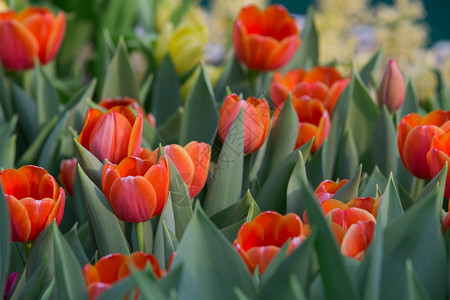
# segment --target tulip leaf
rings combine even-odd
[[[353,70],[352,82],[353,86],[353,95],[348,108],[346,124],[346,128],[358,133],[358,138],[354,140],[356,148],[361,162],[363,166],[363,170],[369,170],[372,166],[373,137],[379,113],[379,109],[373,101],[367,88],[359,76],[356,70]]]
[[[129,293],[133,292],[133,289],[135,285],[135,282],[132,276],[128,276],[128,277],[118,281],[108,289],[101,294],[97,299],[100,300],[120,300],[127,296]]]
[[[46,273],[49,262],[49,256],[45,255],[44,259],[40,263],[40,264],[29,277],[18,295],[15,299],[20,300],[34,299],[36,296],[41,294],[41,292],[45,286],[47,280]],[[16,291],[14,293],[12,299],[16,294],[18,290],[19,292],[19,287],[16,287]]]
[[[290,274],[295,274],[296,278],[296,285],[300,286],[303,291],[307,291],[314,275],[314,271],[313,267],[314,261],[314,245],[316,238],[316,231],[313,232],[303,243],[288,256],[282,260],[278,265],[274,264],[275,260],[274,258],[265,271],[261,279],[260,296],[264,299],[273,299],[277,298],[284,299],[291,299],[288,295],[289,290],[285,291],[286,285],[289,281]],[[281,253],[284,250],[280,250]]]
[[[151,126],[148,121],[144,119],[143,121],[142,142],[142,147],[148,148],[148,149],[152,150],[154,145],[159,143],[160,141],[156,129]]]
[[[384,230],[383,272],[381,278],[380,299],[408,299],[408,294],[407,277],[405,265],[407,259],[410,259],[413,266],[417,273],[417,277],[430,297],[430,299],[445,299],[447,296],[447,290],[443,287],[447,285],[448,277],[446,248],[443,239],[439,226],[439,222],[440,216],[437,215],[436,207],[442,205],[442,195],[444,187],[442,185],[425,199],[416,205],[412,206],[404,215],[395,221]]]
[[[362,192],[360,193],[360,197],[375,197],[376,192],[376,188],[378,187],[382,190],[386,189],[387,181],[386,177],[382,174],[377,166],[376,165],[372,173],[367,181],[361,187]]]
[[[322,181],[326,179],[327,165],[327,160],[328,139],[325,139],[319,150],[314,153],[311,158],[306,165],[306,172],[308,176],[310,183],[314,186],[318,186]]]
[[[37,124],[38,128],[44,128],[49,120],[59,115],[59,100],[57,92],[51,80],[38,63],[35,64],[36,80],[36,92],[37,114]]]
[[[284,104],[275,124],[272,128],[271,132],[269,136],[268,144],[265,155],[264,161],[258,174],[258,178],[261,184],[263,184],[278,165],[288,154],[290,154],[295,147],[298,131],[298,125],[299,121],[295,110],[292,103],[290,95],[289,95]],[[305,160],[308,156],[304,156]]]
[[[78,140],[74,139],[75,144],[78,155],[78,161],[82,168],[86,173],[90,180],[94,182],[97,187],[102,188],[102,180],[103,164],[90,152],[79,143]]]
[[[144,271],[140,272],[132,269],[132,276],[136,284],[139,289],[140,297],[143,299],[148,299],[163,300],[167,299],[164,294],[162,290],[157,286],[155,277],[151,269],[152,268],[147,267]]]
[[[205,212],[210,216],[221,210],[234,204],[239,201],[241,192],[243,173],[244,126],[243,121],[243,111],[241,109],[231,127],[224,142],[217,161],[214,166],[210,168],[210,172],[207,187],[207,193],[204,205]]]
[[[60,170],[59,165],[61,159],[57,156],[63,151],[60,149],[61,143],[61,139],[67,131],[64,130],[64,126],[67,121],[67,114],[66,114],[60,118],[48,136],[43,145],[38,157],[36,164],[46,169],[49,173],[54,174],[58,174]]]
[[[68,244],[71,248],[77,259],[81,267],[84,267],[89,261],[85,253],[82,245],[80,240],[78,236],[77,224],[75,224],[70,231],[65,234],[64,235],[65,238]]]
[[[308,156],[313,140],[310,141],[291,153],[281,161],[275,170],[271,173],[269,177],[263,185],[257,195],[256,200],[262,211],[273,210],[282,213],[286,212],[287,191],[288,185],[294,169],[301,159]],[[297,177],[297,180],[301,179],[303,177]]]
[[[385,228],[391,224],[397,219],[403,215],[403,210],[398,192],[391,172],[389,180],[383,194],[379,208],[377,218],[377,226],[376,230]]]
[[[169,55],[166,55],[161,62],[157,70],[152,88],[151,107],[151,111],[155,117],[157,126],[158,127],[162,125],[178,110],[182,103],[181,96],[180,87],[177,74],[173,63]]]
[[[284,67],[284,70],[288,70],[292,69],[303,68],[309,69],[317,65],[318,65],[319,47],[319,42],[318,35],[314,20],[314,10],[312,6],[309,6],[306,14],[307,16],[305,26],[301,34],[301,44],[296,53],[288,65]]]
[[[39,133],[37,126],[37,111],[36,104],[24,90],[18,86],[12,83],[11,88],[11,97],[13,101],[14,109],[20,117],[18,125],[20,134],[25,140],[26,144],[31,144]]]
[[[227,95],[227,88],[236,93],[244,93],[248,92],[249,86],[246,76],[237,58],[236,58],[234,54],[229,56],[228,60],[225,62],[223,71],[216,84],[214,92],[215,92],[215,98],[218,103],[222,103]]]
[[[388,176],[389,172],[393,172],[396,170],[396,166],[398,154],[397,145],[397,135],[396,130],[391,117],[386,107],[384,105],[376,124],[375,129],[373,143],[373,163],[378,166],[383,175]]]
[[[444,192],[446,184],[446,177],[448,176],[447,172],[448,168],[448,163],[446,163],[439,173],[424,187],[415,200],[414,205],[415,205],[425,200],[435,190],[438,189],[442,195],[440,196],[442,197],[444,196]],[[437,214],[439,215],[442,209],[442,205],[438,204],[436,208],[437,210]]]
[[[0,60],[0,119],[2,124],[6,120],[4,119],[9,119],[13,114],[12,104],[10,92],[9,87],[9,83],[6,76],[5,77],[4,69]]]
[[[235,299],[234,290],[238,288],[245,294],[252,299],[256,296],[256,290],[249,272],[242,260],[230,244],[219,232],[197,204],[194,213],[177,250],[177,254],[174,258],[172,268],[176,268],[182,265],[180,281],[177,291],[180,299]]]
[[[117,220],[112,210],[108,201],[104,195],[90,179],[80,165],[78,165],[78,174],[83,190],[89,218],[89,222],[93,235],[92,237],[95,241],[99,251],[100,256],[104,256],[111,253],[121,253],[129,256],[129,249],[125,238]]]
[[[405,99],[403,104],[397,113],[397,123],[399,123],[404,116],[410,113],[419,111],[418,110],[418,99],[414,82],[410,77],[407,82],[406,87]]]
[[[52,295],[55,283],[55,279],[53,279],[42,291],[42,298],[41,296],[40,300],[45,300],[50,299],[51,295]]]
[[[10,168],[14,168],[15,162],[16,135],[13,135],[17,124],[18,118],[17,116],[13,116],[8,122],[0,126],[0,140],[3,141],[0,147],[0,167],[4,169]]]
[[[188,13],[187,12],[192,5],[195,1],[191,0],[184,0],[179,7],[173,11],[171,18],[171,22],[173,23],[175,27],[180,23],[183,17],[184,16]]]
[[[106,98],[123,97],[131,97],[139,102],[140,100],[138,84],[133,70],[130,63],[127,47],[123,38],[121,38],[113,58],[108,67],[102,91],[102,99]],[[122,1],[113,1],[117,3]],[[122,15],[119,19],[123,19]]]
[[[302,215],[306,208],[304,202],[302,201],[301,186],[301,181],[307,181],[307,178],[305,166],[305,161],[301,152],[299,152],[299,156],[298,160],[295,165],[290,176],[287,187],[286,208],[286,212],[290,212],[295,213],[300,216]]]
[[[166,204],[160,216],[154,239],[154,245],[152,253],[157,259],[163,269],[167,269],[170,256],[176,249],[178,245],[178,241],[174,234],[175,230],[175,221],[172,206],[172,202],[169,195],[169,197]]]
[[[438,102],[441,109],[446,110],[450,110],[450,98],[448,90],[444,79],[442,74],[439,70],[435,70],[435,74],[437,78],[437,88],[436,86],[437,102]]]
[[[135,17],[138,7],[138,0],[127,1],[126,3],[120,0],[111,0],[113,1],[108,1],[104,11],[102,12],[101,23],[101,27],[106,29],[110,32],[119,33],[123,33],[129,30],[133,27]]]
[[[3,289],[5,280],[8,274],[9,265],[11,253],[11,247],[12,243],[10,241],[10,222],[7,203],[4,193],[2,188],[0,186],[0,288],[0,293]]]
[[[378,71],[385,51],[385,47],[383,46],[376,52],[362,69],[361,68],[360,75],[361,79],[364,83],[367,86],[371,86],[375,88],[377,88],[377,82],[376,84],[375,80],[377,77]]]
[[[71,117],[67,127],[71,127],[76,130],[80,132],[84,125],[85,117],[89,109],[88,99],[92,99],[97,83],[97,79],[93,79],[90,83],[80,89],[73,94],[66,105],[65,110],[70,112]]]
[[[430,299],[427,293],[421,283],[418,277],[410,260],[406,260],[406,271],[409,295],[409,299],[414,300],[428,300]]]
[[[361,164],[350,180],[346,183],[334,194],[333,198],[341,201],[345,203],[349,202],[352,199],[359,196],[358,195],[359,187],[362,169],[362,168]]]
[[[57,118],[55,115],[51,120],[47,122],[46,126],[42,129],[40,133],[31,145],[22,155],[19,160],[17,164],[19,166],[30,164],[37,164],[38,156],[42,149],[43,145],[48,137],[51,133],[55,126],[57,122]]]
[[[181,127],[181,124],[184,112],[184,107],[179,107],[177,111],[172,115],[160,126],[159,126],[157,122],[157,136],[160,138],[163,145],[177,143],[179,139],[179,135]],[[158,140],[155,142],[159,142]]]
[[[193,140],[200,142],[204,142],[209,143],[212,139],[218,125],[218,117],[215,97],[203,63],[201,65],[200,73],[189,92],[184,106],[185,108],[185,112],[182,117],[179,144],[184,145]]]
[[[360,162],[357,148],[352,129],[346,129],[346,130],[341,140],[341,144],[340,146],[338,159],[335,172],[336,172],[335,178],[350,178],[356,169],[360,166]]]
[[[356,284],[351,276],[340,252],[340,250],[333,234],[312,191],[306,182],[302,180],[302,190],[303,198],[306,204],[311,228],[316,227],[318,233],[314,243],[320,267],[320,271],[326,297],[332,299],[358,299],[357,295]]]

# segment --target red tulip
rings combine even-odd
[[[78,162],[77,158],[74,158],[70,159],[65,159],[61,161],[60,166],[60,173],[58,177],[58,179],[61,183],[69,195],[72,196],[77,173],[77,166]]]
[[[137,101],[130,97],[118,97],[114,98],[106,98],[102,100],[98,105],[107,109],[110,109],[116,106],[125,106],[132,109],[143,116],[152,127],[155,128],[155,119],[151,113],[147,114],[146,114],[144,110],[139,104]]]
[[[450,165],[450,131],[444,133],[440,131],[436,131],[431,144],[431,148],[426,156],[428,164],[430,169],[430,173],[431,177],[435,177],[443,168],[446,162]],[[447,175],[445,191],[444,197],[449,198],[450,196],[450,177],[447,170]]]
[[[266,100],[253,97],[251,97],[244,101],[240,99],[238,95],[232,94],[226,97],[221,109],[220,114],[218,128],[218,133],[221,140],[224,141],[227,136],[232,125],[241,109],[243,109],[243,120],[244,142],[244,153],[247,154],[257,151],[262,145],[268,136],[270,121],[270,111],[269,106]]]
[[[136,223],[147,221],[151,218],[160,214],[166,202],[168,195],[170,178],[169,161],[165,155],[161,155],[159,161],[143,160],[136,157],[127,157],[121,161],[118,165],[113,164],[109,162],[104,165],[102,177],[102,189],[111,206],[115,214],[119,219],[127,222]]]
[[[403,104],[405,97],[406,91],[404,81],[401,73],[395,61],[396,60],[391,59],[388,63],[377,91],[377,99],[380,107],[385,105],[391,113],[397,111]]]
[[[348,179],[343,179],[343,180],[336,182],[329,180],[322,181],[318,186],[314,193],[315,196],[317,200],[321,203],[322,203],[326,200],[331,199],[338,190],[344,185],[348,182]]]
[[[288,239],[292,239],[291,244],[288,250],[288,254],[306,238],[306,231],[300,217],[292,213],[283,216],[276,212],[270,211],[266,211],[257,216],[253,221],[243,224],[239,230],[237,237],[233,245],[243,259],[252,273],[257,265],[260,274],[263,274],[266,268],[270,263],[273,258]]]
[[[432,177],[426,156],[431,147],[432,138],[435,134],[442,135],[450,128],[450,112],[446,112],[442,110],[434,110],[423,117],[415,112],[404,116],[398,126],[398,149],[403,163],[408,170],[415,176],[421,178],[428,179]]]
[[[192,141],[183,148],[179,145],[175,144],[167,145],[163,147],[164,151],[169,157],[177,169],[188,189],[191,199],[197,195],[203,188],[206,182],[209,170],[211,151],[210,145],[202,142]],[[155,149],[152,153],[147,149],[143,149],[140,155],[140,158],[145,159],[156,160],[160,149]]]
[[[84,127],[78,139],[81,145],[91,152],[101,161],[106,159],[115,164],[119,163],[123,159],[128,156],[138,156],[141,150],[142,131],[143,123],[141,114],[135,115],[128,107],[120,106],[116,106],[104,113],[98,109],[91,108],[88,112],[85,119]]]
[[[101,258],[94,266],[90,264],[86,264],[83,269],[83,274],[89,297],[90,300],[96,299],[106,290],[112,286],[116,282],[125,278],[131,274],[131,267],[132,267],[138,270],[144,270],[149,263],[156,278],[162,278],[163,272],[160,268],[159,263],[153,255],[140,252],[135,252],[128,256],[116,253],[110,254]]]
[[[276,108],[282,107],[289,93],[294,101],[303,97],[304,96],[320,100],[324,105],[328,112],[331,114],[338,99],[342,92],[348,84],[349,79],[343,79],[339,72],[333,67],[316,66],[309,71],[302,69],[288,70],[284,76],[279,72],[274,73],[270,87],[270,92],[272,100]]]
[[[60,11],[56,17],[52,11],[44,7],[39,8],[31,6],[19,13],[12,11],[7,11],[0,14],[0,57],[3,65],[6,69],[17,70],[31,69],[34,65],[34,59],[38,58],[42,64],[46,64],[55,57],[61,45],[64,34],[66,24],[64,12]]]
[[[63,216],[65,201],[65,194],[63,189],[58,186],[55,179],[43,168],[31,165],[27,165],[17,169],[7,169],[0,173],[1,182],[8,206],[9,213],[11,221],[11,240],[25,243],[33,240],[38,236],[40,232],[54,220],[59,225]]]
[[[241,62],[245,63],[249,69],[255,69],[264,71],[268,71],[280,68],[287,64],[293,56],[300,45],[300,38],[295,19],[289,16],[289,13],[283,6],[274,4],[262,11],[254,5],[244,7],[240,12],[234,24],[233,33],[233,44],[236,56]]]

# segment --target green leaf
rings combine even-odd
[[[151,107],[151,111],[156,119],[156,123],[158,127],[164,124],[168,118],[177,112],[182,103],[181,98],[180,87],[177,74],[173,63],[169,55],[166,55],[161,62],[157,70],[152,90]]]
[[[0,293],[3,289],[4,283],[8,275],[9,264],[10,260],[11,249],[10,234],[10,221],[9,217],[7,204],[5,196],[2,188],[0,186],[0,288]]]
[[[193,3],[195,3],[195,1],[191,0],[184,0],[186,1],[182,1],[181,5],[174,11],[171,17],[171,21],[174,25],[175,28],[181,21],[183,16],[187,14],[187,12]]]
[[[46,255],[39,265],[29,277],[18,295],[16,299],[21,300],[33,299],[34,298],[41,293],[46,284],[46,272],[48,265],[49,261],[49,257],[50,256]],[[12,298],[14,298],[19,287],[16,287],[16,291],[14,293]]]
[[[95,241],[99,251],[100,256],[104,256],[111,253],[121,253],[126,255],[130,255],[127,243],[117,220],[110,206],[108,201],[104,195],[90,179],[80,165],[78,167],[78,172],[81,184],[82,185],[87,209],[89,217],[89,223],[92,229],[93,235],[92,237]]]
[[[383,272],[381,278],[380,299],[408,299],[408,294],[407,277],[405,265],[407,259],[410,259],[413,266],[417,273],[418,278],[431,299],[445,299],[447,295],[446,287],[448,283],[448,277],[446,248],[443,239],[439,226],[439,217],[436,213],[436,207],[442,205],[442,198],[443,188],[442,185],[440,189],[436,190],[424,200],[413,206],[400,218],[395,221],[385,229],[384,233]]]
[[[301,34],[301,44],[296,53],[289,63],[284,69],[285,70],[300,68],[304,68],[309,69],[317,65],[318,65],[319,48],[318,41],[318,35],[314,20],[314,10],[312,6],[309,6],[306,14],[307,17],[305,26]]]
[[[243,172],[243,154],[244,144],[243,113],[242,108],[231,126],[223,145],[218,160],[215,164],[209,177],[207,188],[207,193],[204,205],[205,211],[209,216],[239,201],[241,192]]]
[[[97,83],[97,79],[93,79],[85,86],[81,88],[72,95],[69,100],[64,109],[66,111],[70,111],[70,117],[71,115],[70,121],[67,125],[67,127],[71,127],[76,130],[80,131],[83,127],[85,119],[86,114],[89,108],[88,100],[92,99],[95,89]]]
[[[164,294],[162,290],[156,285],[156,280],[151,268],[147,267],[145,271],[141,272],[132,269],[132,276],[136,284],[139,289],[140,295],[143,299],[148,299],[163,300],[167,299]]]
[[[0,64],[0,116],[3,121],[7,118],[8,120],[13,114],[13,113],[11,97],[9,89],[9,82],[6,77],[4,71],[1,61]]]
[[[277,167],[270,175],[257,195],[256,200],[262,211],[273,210],[282,213],[286,212],[287,191],[288,185],[294,169],[301,159],[309,155],[309,151],[313,141],[311,139],[310,141],[288,155]],[[297,179],[301,179],[301,177],[297,177]]]
[[[438,84],[436,89],[437,95],[437,99],[441,109],[448,110],[450,110],[450,98],[449,93],[441,72],[435,69],[435,73],[438,80]]]
[[[409,295],[409,299],[414,300],[428,300],[430,299],[424,288],[421,283],[415,271],[411,261],[407,259],[406,264],[406,271]]]
[[[166,225],[163,221],[161,227],[158,226],[157,232],[155,238],[155,248],[153,252],[155,256],[160,264],[161,268],[168,269],[171,255],[175,252],[178,246],[178,241],[174,234]]]
[[[306,165],[306,170],[310,183],[314,186],[318,186],[322,181],[326,179],[327,168],[327,159],[328,139],[325,139],[319,150],[314,153],[311,158]]]
[[[179,106],[178,110],[165,121],[166,122],[157,128],[157,136],[161,141],[163,145],[178,143],[179,139],[179,135],[181,128],[181,124],[184,112],[184,108]]]
[[[391,172],[386,188],[383,193],[377,216],[377,223],[376,230],[380,230],[385,228],[391,224],[397,219],[403,215],[403,210],[400,199],[393,177]]]
[[[305,205],[302,199],[301,186],[301,182],[302,180],[306,182],[307,178],[305,166],[305,161],[301,152],[299,152],[299,158],[293,169],[289,179],[287,187],[286,208],[286,212],[291,212],[295,213],[300,216],[301,216],[306,209]]]
[[[98,299],[99,300],[120,300],[127,296],[130,292],[132,292],[135,285],[135,282],[132,276],[129,276],[117,282],[114,285],[102,293]]]
[[[394,172],[396,170],[396,166],[398,154],[397,145],[397,134],[391,117],[386,107],[384,106],[381,112],[377,122],[375,128],[373,143],[373,163],[379,167],[381,172],[387,177],[390,172]]]
[[[440,192],[441,196],[441,199],[444,195],[444,192],[446,184],[446,178],[448,175],[448,163],[446,163],[439,173],[430,181],[420,193],[417,197],[414,203],[414,205],[415,205],[423,201],[433,193],[436,189]],[[442,205],[438,202],[436,208],[436,212],[439,216],[442,210]]]
[[[46,74],[38,63],[35,64],[36,80],[36,87],[37,119],[37,124],[38,128],[42,128],[46,127],[47,122],[53,118],[59,115],[59,100],[57,92],[54,86],[47,74]]]
[[[185,112],[182,119],[179,144],[184,145],[193,140],[200,142],[205,142],[209,143],[212,139],[218,125],[218,117],[215,97],[209,80],[203,64],[202,63],[200,73],[193,86],[188,93],[185,105]]]
[[[239,256],[228,241],[221,235],[201,209],[198,204],[194,210],[194,215],[182,239],[173,262],[172,269],[182,265],[181,276],[179,286],[177,292],[181,299],[231,299],[235,298],[234,291],[237,287],[247,296],[254,298],[256,291],[252,279],[248,270]]]
[[[70,231],[65,234],[64,236],[68,244],[74,253],[81,267],[84,267],[89,261],[85,253],[82,245],[80,240],[78,236],[78,233],[77,224],[75,224]]]
[[[341,201],[345,203],[349,202],[352,198],[358,197],[359,186],[362,170],[362,166],[360,165],[351,179],[346,183],[334,194],[333,198]]]
[[[360,197],[375,197],[376,192],[376,188],[378,187],[382,190],[384,190],[385,189],[387,184],[387,180],[385,176],[381,173],[377,166],[376,165],[372,173],[369,178],[364,184],[361,188],[362,192],[360,193]]]
[[[265,155],[264,162],[258,174],[258,179],[262,185],[283,159],[294,149],[297,138],[298,130],[298,119],[297,114],[293,106],[290,95],[288,96],[277,119],[276,123],[273,127],[269,137],[268,144]],[[308,156],[304,156],[305,160]]]
[[[54,278],[46,287],[45,286],[42,292],[42,298],[41,296],[40,300],[45,300],[50,299],[51,295],[52,295],[55,283],[55,282]]]
[[[121,38],[113,58],[108,67],[105,80],[102,91],[102,98],[124,97],[128,96],[138,101],[140,101],[139,89],[136,78],[130,63],[127,48],[125,41]],[[115,0],[111,3],[121,3],[122,1]],[[119,19],[119,20],[123,18],[122,14]],[[135,0],[129,2],[133,2],[135,6]],[[125,5],[120,5],[127,7],[128,3]]]
[[[385,47],[381,47],[372,57],[365,66],[361,69],[360,74],[362,80],[366,86],[371,86],[375,88],[377,88],[376,82],[373,81],[377,78],[377,76],[382,59],[385,51]]]
[[[11,94],[12,102],[14,106],[14,111],[20,116],[18,125],[20,132],[21,136],[23,136],[27,144],[31,144],[35,139],[39,132],[37,124],[37,111],[36,104],[24,90],[15,84],[11,84]]]
[[[106,28],[109,32],[118,33],[123,33],[127,31],[130,31],[133,26],[136,13],[137,13],[138,4],[138,0],[127,1],[126,3],[120,0],[111,0],[113,1],[108,1],[104,9],[101,14],[102,17],[100,18],[101,24],[101,28]]]
[[[218,103],[222,103],[227,95],[227,88],[236,93],[241,93],[245,94],[248,92],[249,86],[246,75],[234,54],[229,56],[228,60],[225,62],[223,71],[216,84],[214,92],[215,92],[215,97]]]
[[[359,76],[356,70],[353,71],[352,83],[354,87],[352,100],[349,105],[346,123],[346,128],[358,133],[358,138],[354,140],[360,159],[360,163],[362,163],[364,171],[370,169],[372,165],[372,158],[373,136],[376,124],[379,114],[379,109],[373,101],[367,88]]]
[[[102,188],[102,178],[103,164],[90,152],[79,143],[77,139],[74,139],[75,144],[78,155],[78,161],[82,168],[86,173],[90,180],[94,182],[97,187]]]
[[[358,299],[355,281],[350,275],[334,236],[327,222],[324,217],[321,209],[311,190],[306,182],[302,181],[302,191],[308,211],[308,218],[312,228],[316,226],[318,233],[315,242],[315,246],[318,259],[320,266],[320,272],[322,277],[325,294],[329,299]]]
[[[408,113],[417,112],[418,110],[418,103],[419,103],[415,87],[414,82],[410,77],[406,85],[406,91],[404,103],[397,113],[397,123],[401,122],[402,117],[408,114]]]
[[[10,168],[14,168],[15,164],[15,146],[16,136],[12,134],[15,130],[17,124],[18,118],[17,116],[13,116],[6,124],[0,126],[0,140],[4,142],[0,146],[0,165],[3,169]]]
[[[355,140],[352,133],[352,129],[346,129],[344,135],[341,140],[341,144],[340,146],[338,159],[336,167],[336,173],[335,178],[349,178],[360,165],[360,160]]]

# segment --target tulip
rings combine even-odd
[[[251,153],[257,151],[262,145],[268,136],[270,123],[270,111],[268,103],[265,99],[260,99],[253,97],[249,97],[246,101],[242,100],[235,94],[231,94],[226,97],[221,109],[219,118],[218,131],[219,136],[223,143],[230,129],[238,114],[242,108],[243,112],[244,149],[245,154]]]
[[[78,162],[77,158],[74,158],[70,159],[65,159],[61,161],[60,166],[60,173],[58,177],[58,179],[61,183],[69,195],[72,196],[77,173],[77,166]]]
[[[317,200],[321,203],[322,203],[326,200],[331,199],[338,190],[349,181],[347,179],[343,179],[343,180],[336,182],[329,180],[322,181],[318,186],[315,191],[314,194]]]
[[[202,142],[192,141],[183,148],[179,145],[175,144],[167,145],[163,147],[164,151],[174,164],[187,187],[192,200],[203,188],[206,182],[209,170],[211,151],[210,145]],[[140,158],[145,160],[149,159],[155,161],[159,153],[159,149],[155,149],[152,153],[147,149],[142,149],[140,156]]]
[[[149,263],[156,278],[160,279],[163,275],[163,273],[156,258],[151,254],[146,254],[142,252],[135,252],[128,256],[116,253],[110,254],[101,258],[94,266],[90,264],[86,264],[83,269],[83,275],[90,300],[97,299],[102,293],[113,285],[118,281],[128,277],[131,273],[131,269],[132,267],[138,270],[144,270]]]
[[[27,243],[34,240],[45,227],[55,220],[58,226],[63,216],[65,201],[65,194],[63,188],[58,187],[55,179],[43,168],[31,165],[27,165],[17,169],[6,169],[0,173],[1,184],[7,201],[11,225],[11,241]]]
[[[446,112],[442,110],[434,110],[423,117],[416,113],[409,114],[403,117],[398,126],[398,148],[401,159],[406,168],[415,176],[419,178],[428,179],[432,177],[426,156],[431,147],[432,137],[436,134],[443,135],[450,127],[450,112]]]
[[[115,164],[119,163],[123,159],[128,156],[138,156],[141,148],[142,132],[143,123],[141,113],[136,117],[129,107],[117,106],[104,113],[100,109],[91,108],[86,115],[84,126],[78,140],[80,144],[88,150],[101,161],[106,159]]]
[[[312,98],[320,100],[324,105],[328,112],[331,114],[338,99],[350,80],[348,79],[343,79],[339,72],[333,67],[316,66],[309,71],[302,69],[288,70],[284,76],[279,72],[275,72],[272,78],[270,89],[271,97],[275,107],[278,108],[282,107],[289,93],[291,93],[291,97],[294,101],[306,95]]]
[[[64,12],[59,12],[56,17],[52,11],[44,7],[39,8],[31,6],[19,13],[12,11],[0,12],[0,57],[3,65],[6,69],[15,70],[24,70],[34,67],[34,59],[38,58],[43,65],[51,61],[56,55],[61,45],[64,34],[66,24]]]
[[[431,177],[435,177],[442,169],[447,162],[450,167],[450,131],[444,132],[437,131],[432,139],[431,148],[426,155],[428,165],[430,169],[430,173]],[[450,198],[450,177],[447,170],[446,186],[444,195],[446,198]]]
[[[381,107],[385,105],[391,113],[396,112],[403,104],[405,97],[406,92],[405,87],[404,80],[395,60],[391,59],[388,63],[377,91],[377,98],[379,106]]]
[[[161,155],[159,161],[143,160],[139,158],[130,156],[122,160],[118,165],[108,162],[104,166],[102,176],[102,189],[111,206],[116,216],[121,220],[133,223],[138,223],[147,221],[151,218],[160,214],[166,202],[168,196],[169,190],[170,175],[169,162],[165,155]]]
[[[256,5],[250,5],[243,8],[240,12],[234,24],[233,31],[233,44],[236,57],[250,69],[268,71],[278,69],[287,64],[293,56],[300,45],[299,29],[297,27],[295,19],[289,16],[289,13],[283,6],[275,4],[268,7],[262,11]]]
[[[243,224],[239,230],[236,239],[233,243],[233,246],[240,255],[252,273],[258,265],[259,274],[263,274],[268,265],[288,239],[292,239],[288,248],[288,254],[294,250],[306,237],[307,232],[301,219],[296,214],[290,213],[284,216],[272,211],[266,211],[257,216],[254,220]]]
[[[99,106],[103,107],[109,110],[110,109],[116,106],[125,106],[133,110],[142,115],[153,128],[155,127],[154,120],[154,118],[151,113],[147,114],[145,113],[144,109],[140,106],[138,102],[132,98],[128,97],[118,97],[114,98],[106,98],[102,100],[99,104]]]
[[[357,208],[362,209],[372,214],[376,220],[377,217],[378,209],[381,201],[381,197],[376,199],[372,197],[366,197],[364,198],[360,197],[356,197],[345,203],[335,199],[328,199],[321,203],[321,207],[324,214],[328,214],[331,211],[336,208],[347,210],[351,208]]]

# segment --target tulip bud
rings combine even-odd
[[[77,166],[78,162],[77,158],[73,158],[71,159],[65,159],[61,161],[60,166],[60,173],[58,177],[59,180],[67,192],[70,196],[73,196],[74,187],[75,179],[76,181],[77,170]]]
[[[389,111],[392,113],[398,110],[402,105],[404,101],[405,97],[405,86],[403,78],[395,60],[391,59],[388,63],[381,81],[377,93],[377,97],[380,108],[381,106],[386,105]]]

